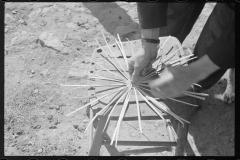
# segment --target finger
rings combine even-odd
[[[152,68],[152,64],[150,63],[142,70],[140,75],[143,76],[145,76]]]
[[[128,63],[129,69],[128,67],[128,72],[130,76],[131,78],[134,71],[134,64],[133,66],[131,61],[129,61]]]
[[[139,67],[135,67],[132,77],[132,83],[136,83],[138,80],[140,76],[141,68]]]

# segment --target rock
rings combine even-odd
[[[90,120],[87,119],[83,120],[83,123],[88,123],[89,121]]]
[[[15,133],[18,135],[21,135],[25,132],[22,130]]]
[[[54,106],[50,105],[49,108],[50,109],[54,109]]]
[[[83,130],[85,130],[83,126],[82,127],[78,127],[78,131],[83,132],[85,131]],[[80,138],[81,140],[81,137]]]
[[[64,47],[60,40],[58,38],[54,37],[54,34],[50,32],[44,32],[39,36],[39,40],[41,40],[43,42],[45,46],[54,48],[55,49],[59,51],[63,50]]]
[[[36,152],[41,153],[44,151],[42,149],[37,149],[39,150]]]
[[[28,145],[32,145],[33,147],[34,143],[35,142],[30,141],[29,143],[28,141]]]
[[[38,124],[34,126],[33,129],[40,129],[41,127],[42,126]]]
[[[10,146],[12,147],[16,146],[16,143],[12,143]]]
[[[33,70],[31,70],[31,73],[34,74],[36,72]]]
[[[18,11],[14,10],[13,9],[12,14],[17,14],[17,12]]]
[[[118,33],[120,37],[125,36],[128,34],[133,33],[135,33],[135,30],[128,26],[118,26],[115,30],[114,34],[116,37]]]
[[[12,136],[14,140],[16,138],[19,136],[17,135],[14,135]]]
[[[8,132],[11,128],[9,125],[7,128],[7,130]]]
[[[73,127],[76,129],[78,129],[78,125],[74,124],[73,123]]]
[[[55,125],[51,126],[50,125],[49,129],[56,129],[58,127]]]
[[[57,119],[54,123],[54,125],[56,125],[60,124],[60,123]]]

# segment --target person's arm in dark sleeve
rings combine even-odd
[[[221,14],[215,18],[215,30],[219,31],[217,32],[212,32],[211,40],[209,44],[209,47],[206,47],[206,51],[210,59],[218,66],[223,69],[235,68],[235,14],[234,5],[229,4],[231,5],[221,5],[223,6],[221,10],[220,10],[222,14]],[[216,34],[219,33],[221,34]]]
[[[167,11],[168,3],[137,3],[137,9],[138,13],[139,23],[141,29],[149,29],[163,27],[167,25]]]

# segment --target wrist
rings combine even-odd
[[[155,59],[156,59],[157,56],[158,44],[154,43],[142,42],[142,47],[146,55],[147,54],[148,54],[151,60],[151,61]]]
[[[159,38],[159,29],[161,28],[153,28],[151,29],[141,29],[141,37],[144,38],[153,39],[158,40]]]

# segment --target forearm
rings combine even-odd
[[[190,74],[189,74],[195,82],[202,80],[206,78],[219,69],[220,69],[217,65],[212,62],[208,56],[209,55],[204,55],[203,57],[196,61],[190,64],[188,68]]]
[[[153,61],[154,61],[157,55],[158,45],[157,43],[152,43],[144,42],[143,40],[142,45],[143,50],[144,48],[145,53],[149,55],[152,62]],[[154,39],[158,40],[159,38],[159,29],[161,28],[153,28],[151,29],[141,29],[141,37],[143,38]]]
[[[160,28],[154,28],[150,29],[141,29],[141,34],[142,38],[145,38],[154,39],[158,40],[159,36],[159,34]]]

